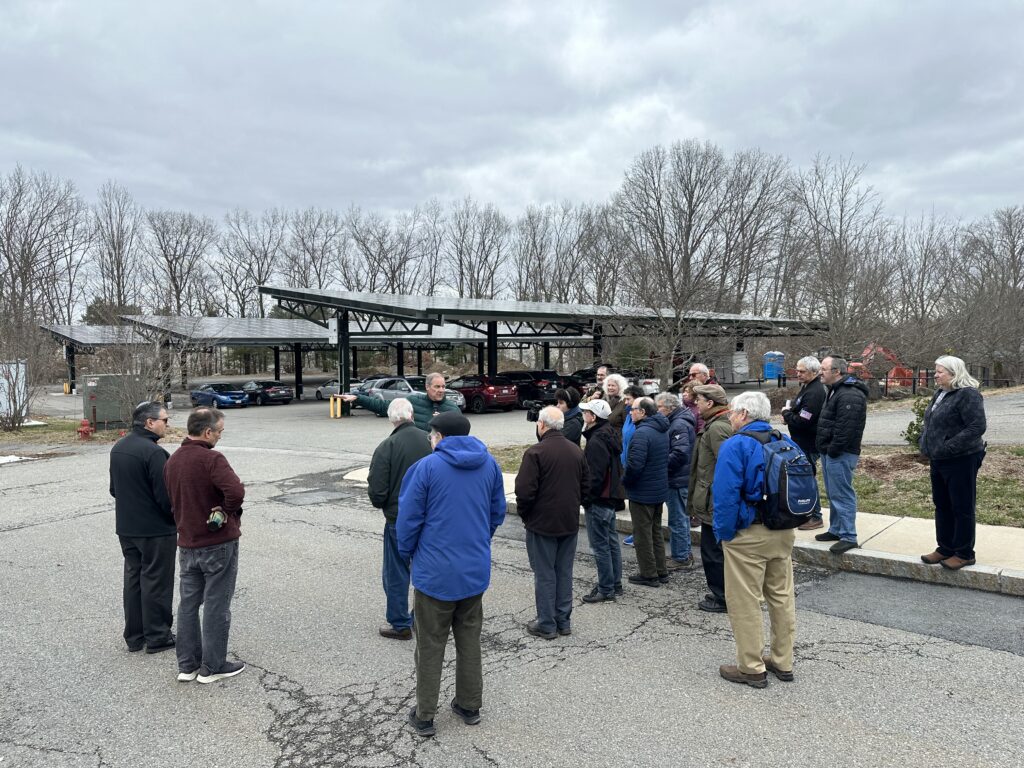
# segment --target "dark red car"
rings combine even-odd
[[[513,409],[517,402],[517,387],[510,380],[499,376],[491,377],[484,375],[466,375],[450,381],[446,386],[461,393],[465,399],[467,409],[475,413],[481,413],[490,408]]]

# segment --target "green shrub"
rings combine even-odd
[[[919,397],[915,399],[912,407],[914,415],[914,419],[908,423],[907,429],[900,433],[905,440],[914,450],[919,450],[919,442],[923,429],[924,415],[930,399],[926,397]]]

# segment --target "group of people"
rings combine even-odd
[[[654,589],[669,581],[670,572],[692,568],[691,527],[701,526],[700,551],[708,592],[696,606],[703,611],[728,613],[737,648],[736,663],[720,666],[721,677],[763,689],[769,673],[792,682],[795,614],[792,561],[795,530],[769,530],[759,513],[765,465],[761,442],[784,439],[820,466],[831,507],[829,528],[815,537],[839,555],[857,546],[855,493],[852,484],[865,424],[867,390],[840,357],[808,357],[797,362],[800,392],[781,412],[791,436],[772,431],[770,402],[762,392],[743,392],[730,401],[704,365],[694,364],[679,396],[665,391],[652,398],[607,369],[598,370],[599,386],[581,400],[566,391],[537,415],[537,442],[525,450],[515,482],[516,507],[525,527],[528,558],[534,574],[536,616],[524,628],[529,634],[549,641],[572,633],[572,575],[582,506],[598,582],[582,599],[584,603],[614,602],[623,593],[621,548],[615,514],[628,505],[638,568],[626,581]],[[416,702],[406,718],[417,735],[433,736],[447,638],[455,635],[456,687],[450,709],[469,726],[480,722],[483,683],[480,638],[483,618],[482,597],[490,582],[492,538],[507,514],[502,470],[482,442],[470,434],[470,421],[445,397],[443,376],[430,374],[425,393],[385,402],[355,394],[342,397],[388,417],[394,430],[374,451],[367,480],[370,502],[385,514],[382,578],[387,619],[378,632],[387,639],[415,640]],[[226,659],[244,487],[222,454],[213,450],[224,431],[223,415],[209,408],[196,408],[188,418],[188,436],[172,457],[158,445],[169,420],[162,403],[144,403],[135,410],[133,430],[111,450],[111,486],[124,561],[125,640],[129,650],[154,653],[177,647],[179,681],[211,682],[239,674],[245,665]],[[981,396],[961,359],[946,356],[936,361],[936,393],[926,412],[920,450],[930,458],[938,548],[921,559],[954,570],[973,563],[975,482],[984,454],[985,415]],[[171,632],[174,553],[177,549],[181,574],[177,639]],[[767,656],[760,601],[766,602],[772,626]],[[670,539],[666,557],[661,520],[667,504]],[[568,426],[578,417],[583,424],[578,437]],[[819,517],[799,527],[824,528]]]

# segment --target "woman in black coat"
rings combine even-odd
[[[574,388],[570,387],[565,389],[558,389],[555,394],[556,400],[556,406],[564,413],[564,425],[561,432],[568,440],[580,447],[583,428],[583,416],[579,407],[580,399],[579,395]]]
[[[926,564],[940,564],[947,569],[956,570],[975,563],[975,515],[977,475],[985,455],[985,443],[981,440],[986,428],[983,398],[978,390],[979,382],[970,376],[962,359],[944,355],[936,361],[934,374],[937,390],[924,414],[924,425],[920,441],[921,452],[931,460],[930,474],[935,514],[937,549],[921,558]]]

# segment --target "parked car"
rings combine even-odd
[[[322,400],[330,396],[339,394],[339,379],[331,379],[318,387],[315,392],[315,399]],[[362,384],[362,380],[358,378],[350,378],[349,392],[353,393],[357,393]]]
[[[459,392],[464,396],[468,409],[475,413],[482,413],[489,408],[501,408],[507,411],[515,408],[518,396],[516,385],[506,378],[498,376],[492,377],[484,375],[465,375],[449,382],[447,387]]]
[[[247,395],[250,403],[256,403],[260,405],[265,405],[271,403],[289,404],[294,397],[293,389],[276,380],[253,380],[244,384],[242,389]]]
[[[195,407],[207,405],[215,408],[228,407],[246,407],[249,401],[246,392],[242,391],[237,385],[228,383],[211,383],[198,386],[190,392],[191,405]]]
[[[364,394],[368,396],[390,401],[399,398],[408,396],[415,392],[426,393],[425,376],[411,376],[409,377],[390,377],[377,380]],[[461,409],[465,408],[466,401],[462,394],[454,390],[446,388],[445,393],[446,399],[455,404]]]
[[[549,403],[555,403],[555,392],[558,388],[557,375],[554,371],[549,372],[518,370],[501,372],[497,375],[514,383],[517,389],[517,406],[524,409],[526,401],[538,401]],[[552,374],[550,376],[542,375],[546,373]]]

